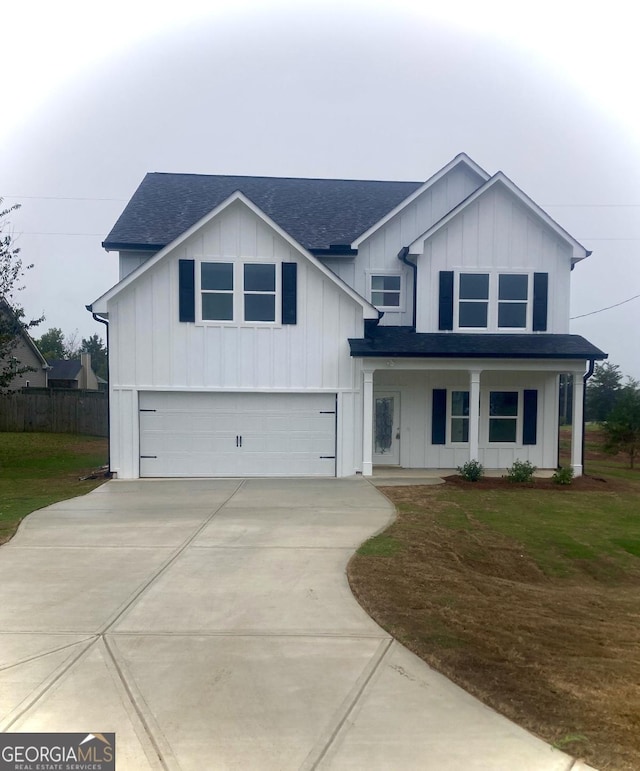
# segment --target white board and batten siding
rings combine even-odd
[[[569,333],[569,306],[572,247],[504,187],[495,185],[465,208],[425,242],[424,254],[418,258],[418,296],[422,298],[417,310],[417,332],[438,332],[439,271],[505,273],[509,272],[548,273],[548,303],[547,332],[559,334]]]
[[[138,394],[156,392],[259,393],[324,394],[335,401],[338,394],[339,424],[352,425],[358,418],[340,412],[358,408],[359,366],[349,355],[348,338],[363,336],[363,307],[240,201],[231,205],[141,274],[109,302],[110,338],[114,354],[110,363],[110,385],[116,410],[112,423],[112,468],[122,478],[136,478],[139,472]],[[199,260],[243,261],[275,263],[297,262],[297,321],[296,325],[194,322],[179,323],[179,287],[178,264],[180,259],[196,260],[196,272]],[[337,475],[353,474],[361,456],[361,448],[340,441]]]
[[[464,164],[459,164],[435,182],[359,245],[355,263],[353,288],[364,297],[370,298],[369,280],[372,274],[395,272],[402,274],[403,290],[402,306],[397,313],[387,308],[380,324],[405,326],[413,324],[413,270],[401,262],[397,256],[399,252],[479,187],[485,181]]]

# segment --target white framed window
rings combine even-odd
[[[227,262],[201,262],[200,267],[201,314],[202,321],[234,321],[234,264]]]
[[[498,328],[527,329],[527,313],[529,294],[529,276],[525,274],[516,274],[500,273],[498,277],[498,315],[497,324]]]
[[[401,273],[373,273],[369,275],[370,302],[377,308],[393,311],[399,311],[403,309],[403,278]]]
[[[450,436],[449,441],[452,443],[468,443],[469,439],[469,391],[455,390],[451,390],[449,404],[449,432]]]
[[[459,280],[458,325],[461,328],[487,328],[489,317],[489,273],[460,273]]]
[[[489,443],[516,443],[517,439],[520,413],[520,392],[516,390],[508,391],[489,391],[489,414],[488,437]]]
[[[532,274],[524,272],[461,272],[457,274],[456,286],[455,328],[461,331],[485,330],[502,331],[531,331],[532,319]]]
[[[214,323],[231,323],[252,325],[266,323],[279,323],[279,309],[280,281],[276,263],[271,263],[244,261],[233,262],[204,260],[199,263],[198,273],[200,304],[200,321]]]
[[[243,291],[244,295],[243,310],[245,322],[276,322],[276,265],[271,263],[243,263]]]

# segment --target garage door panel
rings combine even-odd
[[[317,476],[335,476],[335,394],[193,393],[148,393],[140,393],[140,472],[141,476]]]

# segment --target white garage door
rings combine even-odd
[[[140,477],[284,476],[335,476],[336,416],[336,394],[291,394],[142,392],[140,398]]]

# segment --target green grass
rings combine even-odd
[[[12,537],[22,518],[33,511],[61,500],[85,494],[104,482],[104,478],[80,481],[79,477],[84,476],[107,463],[107,440],[102,438],[65,434],[29,433],[12,433],[0,432],[0,544]]]
[[[362,556],[386,557],[391,556],[397,552],[401,545],[396,539],[384,534],[380,534],[368,540],[359,547],[357,553]]]
[[[547,575],[570,575],[576,571],[607,561],[618,569],[630,566],[630,561],[640,556],[640,513],[637,490],[609,492],[519,489],[514,491],[504,490],[490,490],[479,494],[473,490],[451,490],[443,493],[443,498],[448,504],[438,516],[439,522],[458,530],[464,517],[519,543]]]

